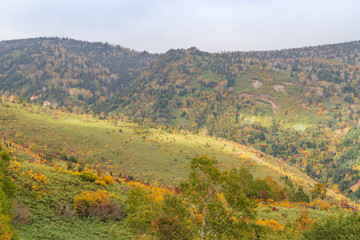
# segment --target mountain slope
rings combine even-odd
[[[128,85],[158,56],[149,54],[145,52],[137,52],[118,46],[114,46],[107,44],[77,41],[69,39],[51,38],[36,38],[32,39],[8,41],[0,42],[0,88],[2,93],[15,94],[26,100],[49,101],[54,105],[67,106],[91,104],[102,101],[119,92]]]
[[[358,124],[360,117],[359,80],[360,42],[355,42],[304,48],[262,52],[232,52],[217,54],[203,52],[195,48],[172,50],[160,55],[141,53],[108,44],[82,42],[73,40],[55,38],[49,39],[42,38],[0,42],[0,92],[4,98],[16,101],[22,99],[39,103],[45,106],[59,106],[76,113],[97,114],[104,118],[106,114],[116,120],[133,121],[150,124],[170,125],[178,130],[190,131],[197,134],[224,138],[255,148],[299,169],[315,179],[327,183],[352,197],[360,197],[360,190],[357,186],[360,179],[359,169],[360,149]]]

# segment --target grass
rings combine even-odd
[[[55,209],[58,204],[72,204],[74,197],[84,191],[89,191],[106,190],[110,193],[115,195],[124,200],[126,189],[122,184],[116,183],[109,186],[101,186],[82,180],[77,176],[72,175],[68,173],[54,171],[54,169],[48,166],[20,161],[21,167],[18,173],[13,173],[14,184],[17,188],[15,198],[30,211],[31,222],[27,224],[21,224],[15,225],[17,231],[20,239],[79,239],[129,239],[130,237],[127,230],[122,221],[112,221],[104,222],[96,218],[89,218],[78,216],[67,218],[63,216],[56,216]],[[47,195],[38,194],[32,190],[28,189],[26,183],[31,181],[27,174],[20,174],[24,172],[26,173],[31,170],[36,173],[45,175],[50,181],[44,185],[44,190]]]
[[[81,159],[85,159],[88,164],[101,164],[105,170],[124,175],[134,175],[137,179],[145,181],[165,183],[170,185],[175,184],[187,177],[189,170],[189,160],[201,154],[207,155],[221,161],[221,165],[227,168],[243,166],[244,162],[238,155],[248,155],[247,151],[238,149],[234,150],[234,145],[225,141],[208,137],[202,137],[184,132],[170,133],[160,129],[143,128],[135,124],[120,122],[115,126],[111,121],[90,119],[82,123],[81,116],[54,111],[48,109],[39,111],[33,108],[24,109],[17,105],[11,105],[11,108],[0,108],[0,114],[7,120],[2,120],[2,135],[7,139],[11,139],[20,144],[27,145],[29,149],[39,153],[51,152],[60,155],[60,149]]]
[[[54,153],[53,163],[65,164],[58,160],[62,153],[75,156],[80,160],[85,160],[88,165],[100,165],[105,172],[111,172],[115,175],[134,175],[136,180],[167,186],[177,184],[188,176],[190,159],[200,154],[205,154],[218,160],[220,168],[245,167],[249,168],[255,177],[264,177],[270,175],[277,179],[281,176],[287,175],[294,181],[308,190],[315,182],[297,169],[289,166],[283,162],[253,149],[230,141],[204,136],[195,135],[184,132],[172,132],[168,129],[154,128],[149,128],[132,123],[119,122],[115,125],[113,120],[98,120],[91,118],[83,121],[82,116],[35,106],[24,107],[17,104],[9,104],[9,107],[0,106],[1,134],[3,140],[17,150],[12,152],[18,159],[21,165],[21,172],[27,173],[31,170],[37,173],[44,174],[50,181],[45,185],[44,190],[47,195],[40,197],[32,191],[26,188],[26,175],[15,175],[14,182],[18,189],[16,193],[16,199],[30,210],[32,222],[25,225],[15,225],[21,239],[126,239],[131,238],[122,221],[115,221],[103,222],[98,219],[76,216],[67,218],[55,215],[55,207],[60,203],[72,204],[74,196],[88,190],[94,191],[105,189],[110,193],[115,194],[123,202],[126,196],[126,187],[118,183],[107,186],[101,186],[82,180],[77,176],[68,173],[55,171],[53,167],[31,163],[37,159],[34,153],[43,154]],[[258,211],[258,218],[265,219],[274,219],[281,224],[294,221],[303,209],[279,207],[279,212],[272,211],[267,207],[260,207]],[[337,215],[336,209],[329,212],[309,209],[310,218],[318,219],[322,216]],[[330,197],[340,200],[342,196],[329,191]],[[271,124],[270,120],[260,118],[253,121],[264,121],[263,124]]]
[[[83,121],[81,115],[71,114],[56,110],[34,106],[23,107],[17,104],[9,104],[9,107],[0,106],[1,126],[1,136],[9,142],[15,142],[36,153],[44,155],[49,154],[54,154],[54,162],[63,153],[76,156],[80,160],[84,160],[89,165],[100,165],[103,171],[111,172],[116,176],[134,176],[136,180],[151,183],[155,182],[160,185],[172,186],[187,178],[189,171],[189,163],[192,158],[204,154],[218,160],[221,168],[248,167],[255,176],[263,177],[270,175],[277,179],[281,176],[287,175],[298,184],[303,185],[305,189],[310,189],[315,182],[305,174],[281,161],[256,150],[233,142],[206,136],[201,136],[179,131],[175,132],[159,128],[150,128],[131,123],[122,122],[118,121],[115,127],[114,120],[99,120],[89,117]],[[341,195],[330,193],[333,198],[342,199]]]
[[[277,211],[272,211],[271,208],[267,207],[261,207],[257,209],[257,216],[259,219],[266,220],[273,219],[280,223],[281,225],[285,225],[286,224],[291,223],[295,220],[298,219],[302,212],[305,211],[305,208],[299,208],[287,207],[277,206],[275,207],[279,210]],[[315,221],[321,220],[323,218],[331,216],[335,217],[346,212],[343,210],[339,210],[335,208],[331,208],[329,211],[323,210],[317,210],[309,208],[306,208],[306,212],[307,210],[309,218]]]

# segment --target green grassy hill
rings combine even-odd
[[[111,119],[100,120],[95,117],[71,114],[56,110],[35,106],[27,106],[8,103],[0,108],[1,124],[1,134],[4,142],[14,146],[13,154],[18,157],[35,162],[45,161],[49,164],[62,164],[67,163],[69,168],[86,167],[97,169],[101,172],[111,172],[113,176],[131,177],[142,182],[160,184],[166,186],[173,186],[188,177],[190,159],[204,154],[219,161],[219,166],[225,169],[238,168],[245,166],[256,176],[263,177],[271,175],[278,179],[282,176],[288,176],[298,184],[309,190],[316,181],[310,178],[298,168],[288,165],[283,161],[252,148],[225,139],[199,135],[160,126],[151,127],[137,124],[118,121]],[[330,196],[339,200],[341,196],[331,192]]]

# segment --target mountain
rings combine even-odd
[[[6,93],[15,94],[28,101],[33,100],[44,102],[45,100],[56,106],[81,106],[93,104],[104,100],[119,92],[126,87],[141,74],[142,70],[148,66],[158,56],[143,52],[138,52],[118,46],[113,46],[109,44],[83,42],[70,39],[50,38],[35,38],[33,39],[17,40],[0,42],[0,87],[2,93]]]
[[[122,47],[99,43],[93,43],[57,38],[39,38],[0,42],[0,94],[15,101],[25,100],[53,107],[59,106],[76,113],[93,113],[128,121],[150,124],[171,125],[179,130],[190,131],[203,136],[208,135],[228,139],[255,148],[299,169],[321,182],[327,183],[336,191],[341,191],[355,198],[360,198],[358,162],[360,145],[359,140],[360,132],[358,128],[360,109],[359,86],[360,41],[330,45],[273,51],[208,53],[195,48],[170,50],[164,54],[154,54],[136,52]]]

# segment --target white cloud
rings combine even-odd
[[[259,50],[298,47],[347,41],[360,39],[360,16],[357,12],[360,6],[359,2],[352,0],[336,1],[332,0],[298,1],[272,0],[221,0],[200,0],[196,1],[184,0],[159,0],[155,1],[137,0],[69,0],[57,1],[35,0],[1,0],[0,5],[0,40],[31,37],[48,36],[70,37],[82,40],[110,42],[139,50],[147,50],[153,52],[163,52],[171,48],[186,48],[194,46],[206,51],[239,50]]]

